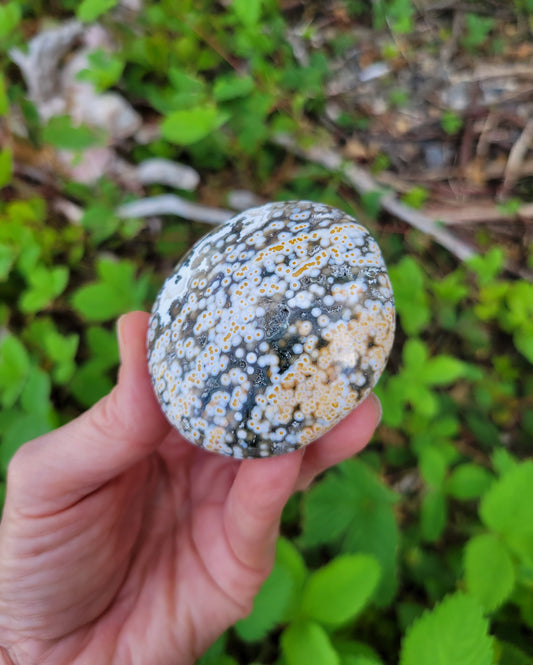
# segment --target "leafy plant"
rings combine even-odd
[[[463,121],[461,117],[455,112],[451,110],[445,110],[441,117],[441,125],[445,132],[450,135],[455,135],[462,129],[463,125]]]
[[[80,287],[73,296],[72,303],[75,310],[88,321],[106,321],[115,318],[121,314],[134,309],[142,308],[149,284],[147,276],[138,278],[135,273],[135,266],[126,260],[118,261],[103,258],[98,261],[96,268],[99,281]]]
[[[474,665],[490,665],[494,662],[492,651],[492,641],[488,634],[488,622],[483,616],[481,608],[473,599],[466,595],[458,593],[448,597],[431,611],[425,614],[413,624],[407,633],[402,645],[400,665],[416,665],[426,663],[470,663]]]
[[[322,475],[307,491],[293,498],[285,509],[274,568],[256,599],[251,614],[220,638],[199,660],[199,665],[321,665],[382,665],[399,661],[403,665],[533,665],[533,653],[528,638],[533,626],[533,466],[531,462],[533,372],[533,286],[508,272],[506,247],[492,246],[460,264],[417,232],[398,232],[380,208],[384,190],[372,190],[358,198],[347,188],[341,173],[303,162],[283,151],[276,138],[286,133],[313,147],[319,138],[332,138],[324,123],[325,117],[344,138],[373,129],[365,105],[336,107],[328,87],[339,62],[357,53],[357,68],[364,65],[356,26],[375,27],[376,44],[368,57],[384,57],[392,71],[407,72],[411,48],[419,48],[417,26],[426,23],[426,9],[411,0],[345,0],[327,10],[319,3],[309,3],[300,17],[298,7],[268,0],[146,2],[138,15],[113,0],[65,0],[53,4],[9,2],[0,5],[0,120],[5,141],[0,152],[0,367],[0,503],[9,459],[22,443],[71,419],[111,389],[119,363],[115,319],[128,310],[149,308],[163,277],[206,227],[166,216],[162,221],[123,220],[116,208],[136,194],[138,185],[116,181],[108,173],[89,186],[55,175],[47,156],[66,149],[76,161],[90,148],[106,146],[133,166],[151,156],[186,162],[201,173],[201,190],[184,196],[224,206],[230,189],[250,189],[265,199],[301,198],[323,201],[366,219],[379,240],[389,267],[397,307],[397,338],[387,370],[376,389],[384,408],[382,425],[368,450]],[[22,45],[45,24],[72,18],[110,30],[118,49],[94,49],[80,78],[100,92],[113,88],[134,105],[150,130],[142,141],[135,137],[111,146],[103,133],[74,121],[67,111],[43,121],[10,57],[10,48]],[[473,4],[457,46],[459,58],[471,60],[493,48],[503,21]],[[518,35],[533,12],[530,0],[517,0],[501,11]],[[443,110],[439,123],[453,146],[464,123],[462,112]],[[433,191],[415,184],[402,198],[412,208],[423,208]],[[395,166],[388,152],[371,152],[367,158],[374,175]],[[408,106],[407,84],[400,78],[390,86],[390,105]],[[501,205],[502,213],[513,216],[526,198],[526,187]],[[55,204],[60,192],[79,212],[73,221],[58,212]],[[450,31],[450,12],[438,12],[430,20],[445,20],[433,57]],[[147,185],[146,196],[168,191],[164,185]],[[27,175],[45,169],[43,181]]]
[[[495,25],[495,20],[491,17],[487,17],[472,13],[468,13],[465,18],[465,32],[461,40],[464,47],[471,52],[480,47],[485,43]]]

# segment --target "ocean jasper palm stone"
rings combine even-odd
[[[240,458],[255,458],[283,454],[305,446],[332,428],[367,396],[384,370],[394,338],[395,310],[390,280],[378,245],[370,233],[353,218],[332,207],[307,201],[272,203],[243,212],[201,239],[177,266],[160,291],[152,310],[147,341],[149,369],[157,398],[168,420],[186,439],[210,451]]]

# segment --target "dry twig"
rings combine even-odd
[[[118,216],[122,218],[141,218],[162,215],[175,215],[190,220],[212,224],[220,224],[232,217],[234,213],[232,211],[203,205],[191,202],[183,198],[173,194],[165,194],[141,199],[124,204],[117,209]]]
[[[504,179],[499,196],[505,196],[506,193],[510,191],[520,176],[523,161],[533,141],[533,119],[530,119],[527,123],[520,136],[511,148],[505,169],[504,175]]]
[[[348,182],[361,194],[373,191],[379,190],[379,185],[367,171],[353,163],[349,164],[345,163],[340,155],[334,151],[314,146],[315,147],[305,149],[297,145],[295,141],[287,135],[277,137],[276,143],[294,154],[307,160],[320,165],[331,171],[340,171]],[[474,255],[475,251],[468,245],[445,229],[441,228],[433,219],[403,203],[392,193],[386,193],[381,199],[381,207],[391,214],[428,235],[460,259],[464,260]]]

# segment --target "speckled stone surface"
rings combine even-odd
[[[395,311],[391,284],[378,245],[365,228],[341,211],[322,204],[303,201],[269,204],[243,212],[201,239],[188,253],[162,287],[152,310],[147,341],[149,368],[155,392],[167,419],[190,441],[212,451],[240,458],[279,455],[308,444],[339,422],[372,390],[384,368],[392,346],[395,324]]]

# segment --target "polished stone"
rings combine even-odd
[[[211,451],[240,458],[280,455],[307,445],[333,427],[368,395],[384,370],[393,342],[395,323],[394,299],[388,274],[377,242],[355,219],[332,207],[305,201],[266,204],[241,213],[202,238],[182,260],[164,284],[153,307],[147,340],[149,368],[156,395],[166,416],[186,439]]]

